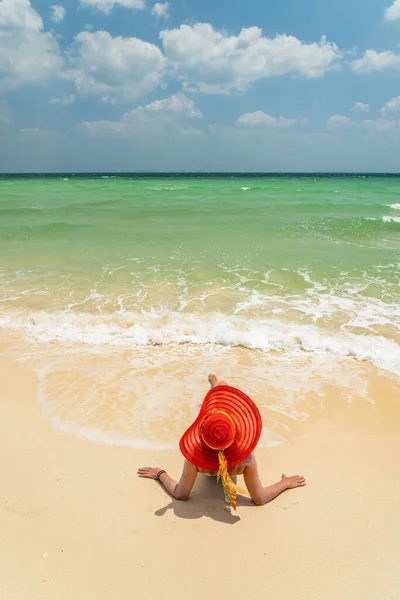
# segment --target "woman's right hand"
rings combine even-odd
[[[147,478],[156,480],[158,479],[157,474],[162,470],[158,467],[143,467],[138,469],[137,473],[139,477],[143,478]]]
[[[286,475],[282,474],[282,481],[285,483],[286,489],[292,489],[298,487],[304,486],[306,485],[306,481],[304,477],[303,476],[295,475],[287,477]]]

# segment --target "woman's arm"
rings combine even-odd
[[[244,471],[244,478],[246,486],[253,501],[256,505],[262,505],[269,502],[283,492],[288,489],[306,485],[305,478],[297,475],[289,477],[283,475],[280,481],[272,485],[265,487],[262,486],[258,472],[257,464],[255,456],[252,455],[250,462],[246,467]]]
[[[176,481],[166,473],[163,473],[158,480],[163,484],[165,488],[175,499],[182,500],[187,500],[195,482],[197,475],[197,467],[185,459],[182,473],[179,482]],[[157,480],[157,474],[162,470],[157,467],[154,468],[150,467],[138,468],[138,476],[142,478],[148,478]]]

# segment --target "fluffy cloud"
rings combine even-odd
[[[237,123],[243,125],[254,127],[261,126],[269,128],[279,129],[283,129],[288,128],[296,124],[306,124],[307,120],[305,119],[300,120],[287,118],[281,116],[277,118],[269,115],[261,111],[257,111],[252,113],[245,113],[238,118]]]
[[[75,62],[77,69],[72,75],[75,81],[77,91],[80,95],[99,97],[104,101],[130,101],[151,90],[158,86],[166,66],[166,60],[159,48],[153,44],[134,38],[112,37],[107,31],[98,31],[93,33],[86,31],[78,34],[75,39]]]
[[[195,103],[181,92],[177,94],[165,99],[155,101],[147,105],[138,107],[124,115],[122,120],[130,122],[148,122],[160,117],[165,118],[174,118],[178,117],[195,118],[202,118],[201,112],[195,108]]]
[[[369,73],[376,71],[381,71],[387,69],[400,69],[400,55],[391,51],[377,52],[374,50],[367,50],[362,58],[354,61],[350,63],[351,69],[358,74]]]
[[[50,12],[50,17],[53,21],[57,23],[62,21],[65,17],[66,11],[64,7],[60,5],[54,5],[50,7],[51,14]]]
[[[381,109],[382,116],[388,113],[389,112],[395,112],[400,111],[400,96],[393,98],[386,103]]]
[[[167,2],[157,2],[153,7],[151,12],[154,16],[167,19],[169,16],[169,3]]]
[[[51,33],[43,31],[43,23],[39,14],[32,7],[29,0],[1,0],[0,5],[0,91],[11,90],[25,84],[42,81],[57,74],[61,68],[61,61],[58,44]]]
[[[351,111],[356,112],[368,112],[370,108],[369,104],[368,104],[361,102],[357,102],[351,109]]]
[[[198,135],[203,133],[199,130],[185,127],[181,124],[186,119],[202,118],[201,112],[196,109],[194,102],[181,92],[168,98],[156,101],[144,106],[140,106],[135,109],[124,114],[119,121],[88,121],[76,126],[74,131],[93,137],[117,137],[132,138],[155,134],[160,135],[168,132],[173,134],[177,133],[183,135]]]
[[[81,5],[87,7],[93,8],[97,10],[106,14],[109,14],[113,8],[117,5],[124,7],[128,9],[137,9],[139,10],[144,8],[145,4],[144,0],[80,0]]]
[[[334,130],[339,129],[348,125],[351,121],[352,120],[348,117],[343,115],[334,115],[330,117],[329,117],[325,124],[327,128],[327,129]]]
[[[184,82],[186,89],[208,93],[229,93],[234,90],[243,91],[256,81],[263,78],[291,74],[312,78],[319,77],[337,66],[342,54],[336,44],[329,42],[324,37],[318,42],[305,44],[295,37],[286,35],[279,35],[274,38],[263,37],[261,28],[255,27],[242,29],[238,36],[229,36],[214,30],[210,24],[198,23],[192,26],[182,24],[179,29],[165,30],[160,33],[163,46],[171,67]]]
[[[389,131],[393,129],[397,126],[397,122],[394,120],[390,120],[392,121],[381,119],[375,120],[366,120],[362,121],[362,127],[369,131],[382,132]]]
[[[0,25],[2,28],[19,29],[23,29],[29,31],[35,31],[43,29],[43,23],[39,14],[32,7],[29,0],[2,0],[0,7]]]
[[[394,0],[393,4],[385,10],[385,19],[390,21],[400,19],[400,0]]]

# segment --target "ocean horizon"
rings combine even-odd
[[[281,178],[292,177],[306,178],[311,177],[323,178],[338,177],[362,178],[373,177],[384,177],[393,178],[400,177],[400,172],[308,172],[257,172],[259,171],[246,172],[214,171],[216,172],[190,171],[102,171],[85,172],[56,171],[54,172],[6,172],[0,173],[0,178],[19,178],[40,177],[44,178],[63,177],[110,177],[155,178],[185,177],[190,178],[204,177],[205,178],[229,178],[233,177],[242,178],[269,178],[277,177]]]

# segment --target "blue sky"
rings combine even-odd
[[[249,0],[245,3],[234,0],[171,0],[159,3],[150,0],[7,0],[0,0],[0,172],[132,171],[400,171],[400,0],[301,0]]]

